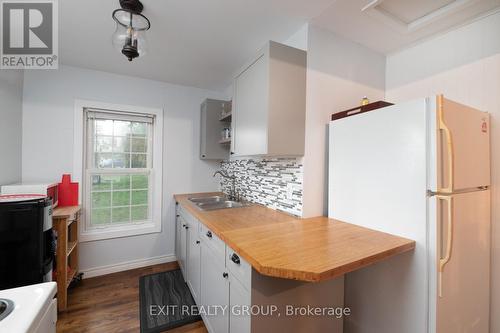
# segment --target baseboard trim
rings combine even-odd
[[[177,260],[175,255],[168,255],[164,256],[159,256],[150,258],[140,259],[129,261],[111,265],[97,267],[85,270],[81,270],[80,272],[83,273],[83,278],[90,278],[109,274],[148,266],[172,262]]]

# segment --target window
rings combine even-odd
[[[83,153],[83,204],[85,215],[85,221],[82,233],[84,239],[92,240],[119,237],[161,231],[161,150],[161,126],[157,127],[155,114],[114,111],[85,107],[83,111],[84,128]]]

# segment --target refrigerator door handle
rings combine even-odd
[[[437,102],[439,130],[443,131],[445,133],[446,141],[447,152],[448,162],[448,186],[442,188],[437,192],[446,193],[452,193],[454,189],[454,155],[453,142],[451,132],[444,121],[444,112],[443,107],[444,103],[444,99],[443,95],[437,95]]]
[[[439,256],[439,297],[443,297],[442,294],[442,276],[446,265],[450,260],[452,255],[453,237],[453,196],[438,195],[435,197],[439,200],[446,201],[448,210],[447,215],[448,226],[447,227],[447,240],[445,256],[442,259],[440,254]],[[442,238],[442,234],[439,240],[438,248],[440,249],[443,237]]]

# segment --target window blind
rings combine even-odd
[[[110,110],[90,109],[85,109],[86,118],[89,120],[95,119],[112,120],[126,121],[139,122],[151,124],[154,122],[154,115],[143,114],[130,112],[118,112]]]

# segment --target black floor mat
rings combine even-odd
[[[139,285],[140,291],[140,323],[141,333],[157,333],[194,322],[202,319],[197,315],[191,315],[185,311],[181,311],[187,307],[196,306],[195,302],[187,285],[184,281],[181,271],[179,270],[168,271],[140,277]]]

